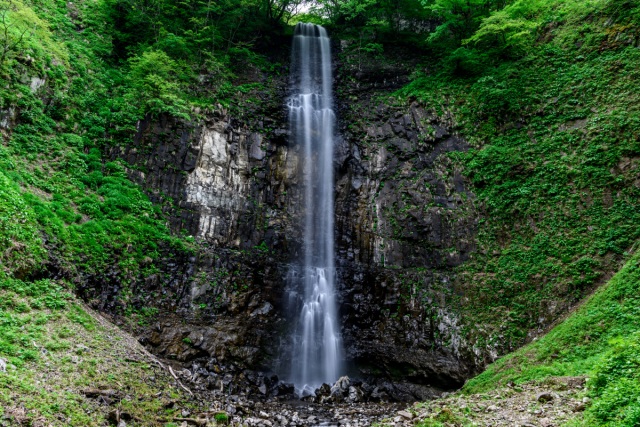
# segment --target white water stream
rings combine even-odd
[[[343,371],[343,355],[336,306],[334,236],[334,193],[333,160],[335,116],[333,109],[330,41],[324,28],[313,24],[299,24],[295,27],[291,69],[293,93],[288,102],[291,136],[295,144],[299,144],[303,171],[305,212],[304,227],[304,249],[303,265],[295,276],[294,293],[296,297],[297,323],[293,338],[293,351],[291,369],[291,381],[295,384],[298,395],[307,394],[324,383],[333,384]]]

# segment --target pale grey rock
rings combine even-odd
[[[198,232],[201,237],[215,239],[219,236],[226,234],[226,230],[236,222],[244,205],[246,198],[249,175],[248,160],[248,153],[243,150],[233,152],[233,146],[228,139],[228,135],[217,129],[206,128],[203,133],[200,143],[200,155],[195,168],[188,176],[186,186],[186,201],[201,206]]]
[[[259,133],[255,133],[250,136],[251,143],[249,155],[251,159],[258,160],[262,160],[266,157],[266,152],[262,148],[262,139],[263,141],[262,135],[258,134]]]
[[[360,388],[352,386],[349,387],[349,388],[347,401],[354,403],[362,401],[364,397],[364,393],[363,392]]]
[[[46,80],[36,76],[31,78],[30,87],[31,92],[36,92],[45,84]]]
[[[16,119],[16,110],[13,108],[9,108],[6,110],[0,110],[0,129],[10,129],[13,125]]]
[[[342,393],[348,391],[350,384],[350,380],[348,376],[341,376],[331,388],[331,394],[337,393],[338,392]]]
[[[408,411],[403,410],[398,412],[398,415],[408,420],[412,420],[414,417],[414,415]]]

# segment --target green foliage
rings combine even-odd
[[[38,230],[34,211],[26,202],[16,185],[0,171],[0,264],[2,268],[0,275],[15,273],[19,275],[23,275],[35,269],[39,264],[43,262],[46,256]],[[3,147],[0,146],[0,153],[4,152]]]
[[[114,54],[121,59],[149,50],[162,50],[174,59],[182,59],[200,67],[206,66],[207,62],[237,45],[254,39],[256,33],[267,30],[273,32],[291,17],[291,13],[299,6],[300,0],[247,0],[243,1],[225,0],[213,2],[198,0],[188,0],[180,3],[164,0],[155,0],[150,2],[139,0],[105,0],[104,9],[108,20],[113,23]]]
[[[131,89],[124,98],[129,102],[135,104],[136,100],[141,101],[144,106],[143,113],[150,113],[155,116],[161,113],[168,113],[174,116],[189,119],[189,107],[184,99],[185,86],[191,78],[190,70],[187,66],[172,59],[162,51],[148,51],[129,60],[130,68],[128,77]]]
[[[44,64],[51,66],[54,60],[65,62],[68,60],[68,53],[62,44],[54,40],[48,21],[40,18],[34,10],[26,3],[19,0],[1,0],[0,5],[0,69],[10,61],[15,60],[19,55],[23,58],[31,57],[40,71],[44,71]]]
[[[358,20],[371,19],[370,17],[364,17],[370,10],[377,5],[377,2],[373,0],[354,0],[348,1],[339,2],[334,4],[336,9],[333,13],[334,15],[339,14],[345,20],[350,22]]]
[[[47,318],[30,312],[33,310],[47,310],[56,311],[66,308],[70,294],[66,293],[61,285],[48,279],[31,282],[27,282],[15,279],[0,278],[0,330],[0,356],[17,366],[21,365],[26,361],[35,360],[40,353],[34,343],[41,340],[43,333],[42,323],[46,322]]]
[[[217,423],[225,425],[229,423],[229,418],[227,414],[222,412],[220,413],[216,413],[214,416],[214,418],[216,422]]]
[[[423,5],[442,21],[439,26],[429,35],[429,40],[436,43],[443,42],[446,44],[454,43],[458,46],[463,39],[474,33],[478,27],[478,23],[482,17],[487,15],[491,10],[504,4],[504,1],[468,0],[423,0]]]
[[[463,417],[453,413],[449,408],[445,407],[440,410],[432,412],[429,417],[421,421],[416,424],[417,427],[444,427],[448,426],[467,427],[475,426],[476,424],[471,422]]]
[[[598,424],[608,426],[632,427],[640,424],[640,330],[629,336],[624,336],[610,341],[610,349],[595,365],[589,387],[589,394],[595,400],[589,412],[591,416]]]
[[[464,385],[467,393],[485,392],[510,381],[521,383],[553,376],[591,375],[587,390],[594,402],[586,409],[583,425],[634,426],[640,421],[638,365],[640,257],[636,250],[640,234],[640,195],[637,183],[640,124],[637,64],[640,58],[634,41],[640,27],[635,3],[614,0],[588,1],[515,1],[478,19],[474,31],[458,36],[444,27],[432,35],[431,43],[445,58],[441,67],[429,76],[420,76],[395,96],[419,100],[436,114],[453,114],[460,133],[472,143],[470,151],[450,156],[471,180],[482,216],[477,237],[478,250],[470,261],[460,267],[449,305],[457,306],[467,325],[462,333],[475,339],[478,346],[491,348],[504,354],[522,345],[533,330],[541,330],[563,310],[578,302],[624,263],[624,268],[578,310],[543,337],[490,365],[486,371]]]
[[[483,72],[486,66],[486,57],[475,50],[464,47],[460,47],[448,55],[444,62],[450,73],[462,77],[467,77],[479,75]]]
[[[499,384],[506,384],[509,380],[518,383],[534,380],[540,380],[550,375],[560,376],[591,375],[587,390],[595,402],[587,409],[584,425],[627,426],[637,425],[640,406],[638,380],[640,333],[640,253],[636,253],[610,281],[607,285],[600,289],[581,307],[563,322],[537,341],[495,362],[483,373],[466,384],[463,390],[468,393],[476,393],[489,390]]]
[[[55,268],[67,277],[77,277],[81,274],[100,276],[110,269],[115,271],[124,287],[122,298],[127,298],[127,285],[158,269],[153,265],[161,249],[186,250],[185,243],[178,238],[171,237],[158,207],[154,206],[140,188],[128,179],[127,166],[122,162],[108,160],[106,145],[127,143],[135,130],[136,123],[144,114],[166,112],[187,116],[186,90],[192,75],[192,68],[160,51],[145,51],[117,69],[99,56],[110,51],[109,40],[104,38],[103,3],[74,3],[72,14],[65,3],[43,1],[31,6],[20,3],[25,19],[31,19],[40,29],[29,33],[29,55],[36,60],[35,65],[18,56],[5,63],[6,79],[0,89],[0,109],[15,113],[15,125],[4,133],[0,151],[0,272],[6,280],[22,279],[27,283],[37,274],[47,276],[48,260],[55,260]],[[54,308],[55,299],[34,297],[25,307]],[[45,76],[44,85],[36,91],[31,89],[29,75]],[[86,31],[79,33],[76,27],[81,21]],[[38,74],[46,67],[46,75]]]
[[[414,40],[416,37],[412,23],[418,23],[428,19],[430,13],[422,7],[420,0],[386,0],[382,1],[362,0],[321,0],[312,3],[304,22],[316,22],[333,28],[344,39],[369,39],[374,43],[383,43],[395,39]]]
[[[541,1],[535,4],[514,3],[504,9],[529,8],[513,16],[536,19],[563,18],[563,24],[554,29],[554,37],[545,43],[528,44],[523,57],[495,62],[470,44],[454,51],[448,63],[435,74],[419,77],[396,96],[417,99],[440,114],[447,110],[453,113],[461,132],[473,145],[469,152],[450,156],[470,178],[485,220],[479,224],[478,251],[470,262],[459,269],[455,300],[472,324],[486,325],[480,328],[470,325],[466,333],[477,338],[482,345],[495,346],[505,353],[521,345],[530,330],[541,327],[561,309],[577,302],[601,281],[606,271],[615,271],[627,255],[627,251],[640,236],[640,207],[633,166],[640,152],[637,136],[640,131],[638,91],[630,90],[640,76],[635,65],[640,59],[636,48],[627,44],[613,44],[621,36],[610,37],[611,18],[605,15],[593,20],[594,11],[608,10],[611,2],[590,3]],[[572,35],[584,31],[592,35],[577,45]],[[626,31],[633,33],[633,25],[624,18]]]
[[[483,20],[481,25],[477,31],[469,38],[463,41],[464,44],[472,43],[479,47],[490,48],[495,47],[503,52],[508,50],[516,54],[524,54],[526,50],[532,43],[534,32],[537,28],[537,23],[518,16],[511,16],[508,9],[495,12]]]
[[[639,14],[637,5],[625,0],[591,0],[587,1],[573,0],[566,1],[548,0],[520,0],[514,1],[494,0],[490,1],[478,0],[423,0],[423,5],[440,23],[428,36],[428,44],[436,54],[443,57],[445,61],[450,61],[452,56],[460,56],[461,52],[456,51],[462,46],[477,50],[485,58],[483,62],[492,62],[497,64],[506,59],[521,58],[534,50],[537,42],[559,36],[567,43],[583,42],[595,38],[585,28],[593,22],[594,16],[605,15],[609,17],[615,22],[637,22]],[[556,31],[559,25],[583,25],[582,29],[577,28],[572,31]]]

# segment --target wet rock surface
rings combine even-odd
[[[239,377],[234,377],[228,374],[214,381],[214,386],[210,387],[212,381],[200,379],[213,374],[195,366],[193,370],[181,370],[176,372],[178,377],[195,392],[198,400],[205,402],[215,402],[212,411],[224,412],[232,425],[255,426],[369,426],[386,418],[405,406],[401,403],[392,403],[385,401],[370,401],[375,392],[381,392],[392,385],[371,386],[360,381],[353,381],[344,376],[331,386],[326,384],[301,398],[294,396],[294,386],[278,380],[276,376],[267,377],[262,374],[246,371]]]
[[[378,99],[406,84],[412,64],[401,61],[361,63],[357,68],[344,54],[336,64],[337,111],[340,129],[335,155],[336,192],[335,196],[338,302],[349,374],[352,378],[382,378],[396,385],[392,393],[378,390],[376,399],[406,401],[430,398],[434,389],[456,389],[487,361],[484,349],[476,349],[461,336],[459,321],[449,307],[454,269],[473,253],[478,215],[465,179],[447,154],[468,148],[466,142],[456,135],[456,125],[452,117],[439,115],[419,104],[397,105]],[[164,248],[160,273],[132,280],[130,306],[159,308],[158,321],[135,329],[142,342],[157,355],[182,362],[187,369],[192,362],[215,359],[217,364],[236,367],[229,374],[236,375],[244,370],[285,372],[288,368],[290,321],[287,311],[286,278],[302,244],[298,148],[289,144],[284,102],[288,93],[286,76],[269,80],[265,91],[257,95],[263,102],[240,120],[219,105],[201,113],[203,120],[188,122],[165,116],[140,122],[132,145],[112,148],[111,157],[124,159],[130,166],[129,173],[165,211],[172,229],[196,237],[200,249],[189,257]],[[79,293],[96,308],[113,313],[123,309],[122,288],[107,272],[79,286]]]

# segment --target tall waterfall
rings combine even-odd
[[[297,323],[293,338],[293,350],[291,370],[291,379],[300,393],[308,392],[324,383],[334,383],[342,372],[343,359],[335,297],[334,208],[333,149],[335,116],[333,110],[330,41],[324,28],[313,24],[298,24],[295,29],[293,45],[291,76],[293,92],[289,102],[289,113],[291,136],[300,149],[304,187],[304,241],[302,265],[294,276],[294,305],[298,315]]]

